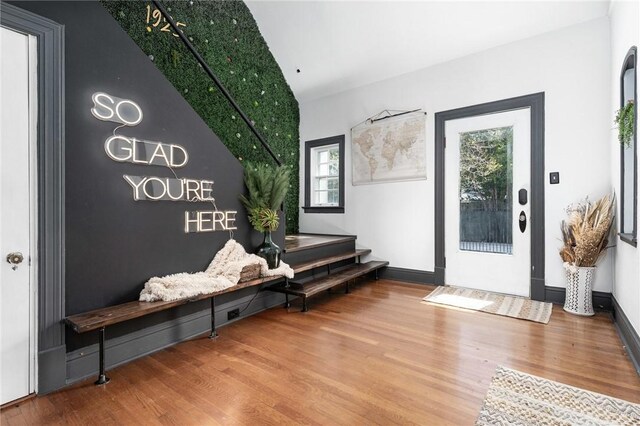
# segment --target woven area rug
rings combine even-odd
[[[601,425],[640,425],[640,405],[534,376],[503,367],[498,367],[490,385],[477,421],[476,425]]]
[[[526,320],[547,324],[550,318],[552,310],[552,303],[535,301],[527,298],[507,295],[466,288],[449,286],[440,286],[426,297],[422,299],[427,302],[445,305],[454,306],[460,308],[484,312]]]

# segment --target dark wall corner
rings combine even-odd
[[[46,394],[59,389],[66,385],[66,346],[62,345],[57,347],[47,349],[38,353],[38,394]]]
[[[639,376],[640,374],[640,337],[633,327],[628,318],[614,297],[612,297],[613,315],[615,326],[621,338],[623,346],[630,358]]]

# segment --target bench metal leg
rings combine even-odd
[[[210,299],[211,309],[211,332],[209,338],[212,339],[216,339],[218,336],[216,329],[215,320],[215,297],[211,297]]]
[[[302,312],[308,312],[307,297],[305,296],[303,296],[303,301]]]
[[[375,280],[379,280],[378,268],[377,270],[376,268],[375,273]]]
[[[350,293],[349,280],[347,280],[345,286],[345,294],[349,294]]]
[[[95,383],[95,385],[103,385],[109,382],[110,380],[105,373],[105,353],[104,355],[105,347],[105,327],[99,328],[99,374],[98,379]]]
[[[287,293],[285,293],[285,300],[286,300],[284,308],[287,309],[291,306],[290,303],[289,298],[289,294]]]

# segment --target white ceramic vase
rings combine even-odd
[[[590,316],[594,315],[592,299],[592,289],[593,279],[596,267],[569,267],[565,268],[567,281],[565,301],[564,306],[564,310],[575,315]]]

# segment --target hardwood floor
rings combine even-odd
[[[366,425],[371,424],[439,424],[473,425],[497,364],[633,402],[640,403],[640,379],[625,354],[607,313],[590,318],[571,316],[556,305],[549,325],[425,304],[420,299],[434,288],[383,280],[357,283],[350,294],[324,294],[311,300],[311,310],[303,315],[296,304],[288,311],[277,307],[220,329],[220,337],[214,342],[205,337],[185,342],[109,371],[112,382],[97,388],[91,380],[1,411],[1,425],[68,424],[322,424]]]

